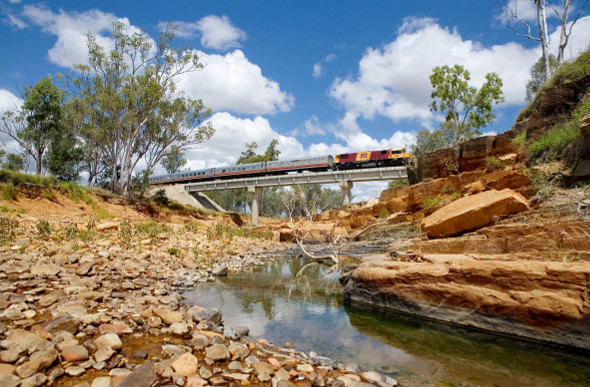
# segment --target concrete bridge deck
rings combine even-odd
[[[350,204],[351,196],[351,191],[354,182],[361,182],[387,180],[402,179],[407,179],[407,168],[404,166],[397,166],[393,167],[366,168],[338,171],[294,173],[282,175],[276,175],[240,178],[190,183],[184,184],[184,189],[191,194],[196,194],[200,192],[218,190],[247,188],[253,195],[253,199],[251,208],[252,212],[252,224],[258,225],[258,208],[262,195],[263,189],[267,187],[286,186],[306,184],[339,184],[343,192],[343,205]]]

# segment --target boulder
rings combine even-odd
[[[521,195],[509,189],[499,191],[492,190],[459,199],[438,210],[423,220],[421,226],[422,230],[430,237],[445,237],[459,234],[460,233],[477,229],[492,223],[500,216],[510,215],[529,209],[528,201]]]

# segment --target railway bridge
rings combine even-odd
[[[185,191],[194,195],[200,192],[220,190],[245,188],[252,193],[251,218],[253,225],[258,225],[259,217],[259,205],[264,188],[271,187],[307,184],[339,184],[343,194],[343,205],[350,204],[351,198],[351,191],[354,182],[363,182],[384,180],[407,179],[407,171],[406,166],[393,166],[387,167],[364,168],[347,170],[336,170],[325,172],[313,172],[293,173],[281,175],[273,175],[195,182],[184,184]]]

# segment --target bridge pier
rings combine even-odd
[[[348,181],[344,180],[340,182],[340,187],[342,191],[342,205],[349,205],[351,202],[351,190],[353,186],[353,185],[352,181]]]
[[[248,187],[248,193],[252,193],[251,216],[251,222],[253,226],[258,226],[259,220],[259,209],[260,203],[262,199],[263,189],[262,187]]]

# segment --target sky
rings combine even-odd
[[[204,68],[178,78],[178,86],[189,98],[200,99],[212,110],[211,122],[216,132],[211,140],[186,153],[189,169],[235,164],[246,143],[256,142],[261,153],[274,138],[279,141],[280,159],[287,160],[311,156],[405,147],[413,143],[418,130],[437,128],[443,116],[429,110],[431,86],[428,78],[435,66],[461,64],[471,72],[473,86],[480,87],[486,73],[495,72],[503,79],[505,102],[496,107],[497,120],[483,130],[487,134],[501,133],[511,128],[518,113],[525,105],[525,86],[530,77],[530,68],[541,55],[538,43],[515,35],[507,26],[502,0],[401,1],[287,0],[111,1],[54,0],[50,1],[0,0],[0,45],[3,55],[0,65],[0,113],[19,104],[22,91],[49,74],[73,72],[73,64],[85,63],[87,56],[86,35],[91,32],[104,47],[110,46],[113,21],[123,22],[131,31],[143,30],[155,40],[168,22],[175,22],[181,30],[175,42],[177,47],[187,46],[197,51]],[[588,8],[574,27],[565,57],[571,59],[590,45],[590,12]],[[387,182],[354,184],[352,200],[356,202],[379,196]],[[535,13],[531,0],[511,0],[520,18],[534,25]],[[549,10],[550,49],[555,52],[558,41],[557,18]],[[15,151],[17,146],[4,136],[0,136],[8,151]],[[578,13],[581,2],[574,0],[572,14]]]

